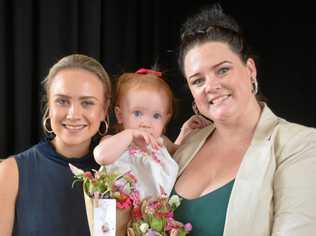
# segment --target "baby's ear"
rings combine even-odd
[[[122,113],[119,107],[120,106],[115,106],[114,110],[118,124],[122,124]]]

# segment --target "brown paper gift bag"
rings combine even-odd
[[[116,214],[116,236],[126,236],[127,234],[127,225],[130,220],[131,208],[126,208],[128,209],[117,209]],[[84,195],[86,210],[88,221],[90,231],[90,235],[93,236],[93,221],[94,211],[95,199],[91,198],[85,193],[84,194]]]

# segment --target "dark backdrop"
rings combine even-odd
[[[0,0],[0,158],[19,152],[36,143],[41,138],[40,83],[48,72],[49,67],[62,57],[71,53],[83,53],[96,58],[102,63],[114,80],[116,75],[124,71],[133,71],[140,67],[148,67],[157,62],[162,65],[162,70],[168,72],[169,82],[179,100],[177,115],[169,126],[168,135],[172,138],[176,137],[180,124],[192,113],[190,108],[191,98],[183,79],[178,73],[175,61],[180,26],[184,19],[203,5],[212,3],[214,1],[133,0],[127,1],[111,0]],[[316,127],[316,99],[315,90],[316,86],[315,55],[315,24],[311,5],[288,3],[281,5],[272,4],[265,1],[251,1],[254,3],[241,3],[241,1],[220,1],[226,12],[230,13],[241,23],[248,38],[259,56],[258,66],[260,89],[268,99],[268,103],[275,113],[291,121]]]

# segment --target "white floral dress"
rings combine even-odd
[[[113,163],[105,166],[108,171],[118,171],[122,173],[129,171],[135,176],[137,180],[136,187],[140,194],[140,198],[143,199],[150,196],[157,197],[164,193],[169,196],[171,192],[177,176],[178,170],[178,166],[177,164],[170,155],[165,147],[162,147],[158,150],[152,150],[151,155],[134,146],[129,146],[128,150],[125,151],[118,160]]]

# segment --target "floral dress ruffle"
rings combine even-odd
[[[125,151],[118,160],[113,163],[105,166],[108,171],[119,171],[120,173],[124,173],[130,171],[137,179],[136,187],[139,192],[141,200],[147,197],[157,197],[163,194],[169,196],[172,190],[174,184],[176,180],[178,171],[178,166],[177,164],[170,155],[165,147],[161,147],[160,149],[156,150],[151,150],[151,155],[134,146],[129,146],[128,150]]]

